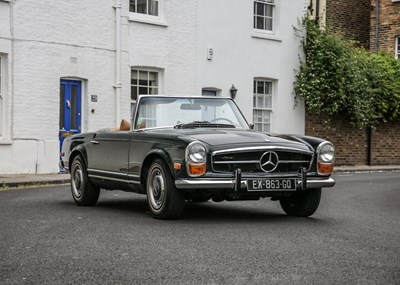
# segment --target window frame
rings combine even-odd
[[[253,30],[264,33],[273,34],[275,33],[276,29],[276,0],[254,0],[253,3]],[[264,11],[263,15],[258,15],[257,12],[256,8],[257,4],[263,4],[264,6]],[[264,20],[264,28],[261,29],[257,27],[257,18],[261,16]],[[272,7],[272,16],[267,16],[266,9],[265,9],[267,5]],[[267,29],[265,28],[266,24],[265,20],[268,18],[271,19],[271,29]]]
[[[131,78],[130,85],[130,112],[131,118],[132,120],[134,115],[136,104],[137,104],[137,96],[145,94],[139,92],[140,88],[140,87],[144,87],[145,85],[141,85],[139,84],[140,76],[138,76],[137,80],[137,85],[132,84],[133,73],[134,71],[138,72],[138,75],[142,72],[147,72],[147,83],[149,83],[150,77],[150,73],[156,73],[156,77],[157,83],[156,87],[148,85],[146,85],[147,87],[148,92],[150,88],[157,89],[157,93],[152,94],[157,95],[162,93],[162,86],[161,82],[162,78],[162,74],[163,70],[162,69],[147,67],[132,66],[130,70],[131,73],[130,78]],[[137,89],[136,98],[136,99],[132,99],[132,93],[133,95],[132,89],[135,85]]]
[[[400,59],[400,35],[398,35],[397,37],[396,35],[395,42],[395,57],[396,59]]]
[[[253,121],[254,129],[258,131],[265,132],[271,132],[272,126],[272,121],[274,98],[275,91],[274,89],[275,85],[274,80],[267,78],[257,77],[253,79]],[[262,111],[262,113],[267,112],[269,117],[268,123],[264,121],[264,117],[262,115],[262,122],[256,122],[255,115],[256,111]],[[270,97],[269,102],[270,100],[270,106],[268,107],[265,106],[266,98],[264,98],[264,106],[261,107],[256,104],[257,100],[260,95]],[[264,93],[258,93],[257,86],[260,81],[264,84]],[[267,83],[269,84],[268,93],[265,87]],[[261,128],[257,127],[261,124]],[[269,126],[266,129],[265,126]]]
[[[168,26],[164,18],[164,0],[156,0],[158,3],[158,15],[154,15],[148,14],[148,9],[149,5],[148,4],[150,0],[146,0],[147,6],[146,4],[147,13],[143,13],[131,11],[131,2],[135,2],[135,4],[137,0],[130,0],[128,4],[129,6],[128,8],[129,12],[129,21],[130,21],[149,24],[154,25],[163,26],[167,27]]]
[[[4,57],[1,53],[0,56],[0,139],[4,138],[4,122],[5,118],[4,97],[4,67],[3,69],[4,61]]]

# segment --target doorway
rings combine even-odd
[[[60,151],[61,153],[62,144],[65,138],[67,137],[81,132],[81,106],[82,86],[81,81],[71,80],[60,80],[60,108],[59,127],[59,131]]]

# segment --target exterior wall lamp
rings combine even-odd
[[[233,83],[232,86],[230,89],[230,95],[232,99],[235,99],[237,92],[238,91],[237,88],[236,89]]]

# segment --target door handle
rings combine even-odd
[[[95,140],[89,141],[93,144],[99,144],[99,142]]]

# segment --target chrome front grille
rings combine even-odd
[[[242,173],[263,173],[267,172],[274,173],[295,173],[299,172],[299,169],[305,167],[308,171],[311,166],[313,155],[313,153],[309,151],[301,151],[296,149],[286,148],[263,148],[261,149],[249,148],[247,149],[234,149],[222,151],[217,151],[212,154],[211,162],[213,170],[216,172],[232,172],[239,168],[241,169]],[[268,163],[268,157],[264,158],[262,157],[270,154],[268,153],[272,153],[275,158],[275,153],[278,159],[271,162],[277,166],[266,169],[261,165]],[[262,158],[263,158],[263,163],[261,163]]]

